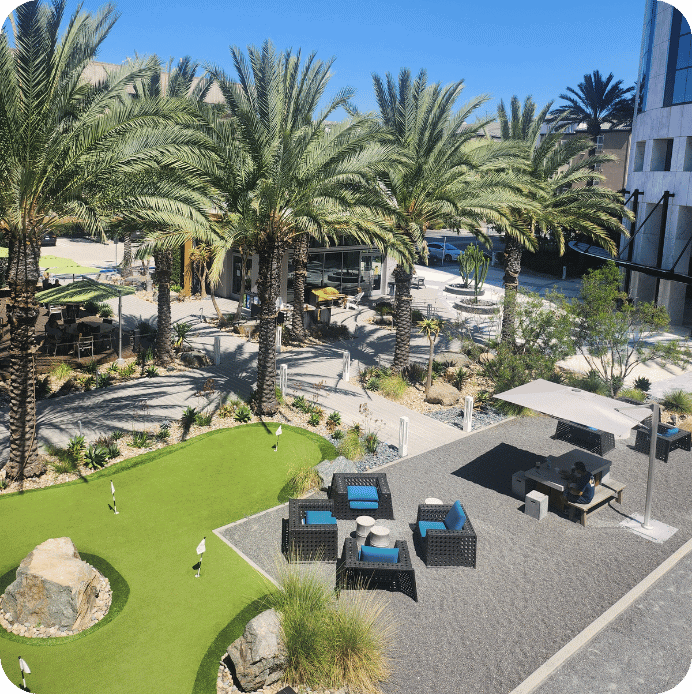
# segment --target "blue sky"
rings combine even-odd
[[[354,101],[361,111],[375,110],[371,73],[397,72],[404,66],[415,72],[424,66],[430,80],[447,83],[464,78],[463,101],[480,94],[490,94],[491,100],[479,110],[494,112],[499,99],[532,94],[539,107],[558,96],[568,86],[576,86],[585,73],[597,69],[606,74],[612,72],[628,86],[636,81],[645,0],[582,0],[578,3],[556,3],[552,0],[469,2],[465,0],[440,0],[427,4],[405,0],[358,0],[329,2],[309,0],[265,0],[261,2],[213,0],[193,4],[178,0],[121,0],[115,4],[122,15],[101,50],[100,60],[119,63],[128,56],[155,53],[164,59],[189,54],[201,62],[210,61],[232,73],[229,46],[259,45],[268,37],[280,48],[302,48],[305,55],[314,50],[322,58],[336,57],[330,88],[333,92],[347,84],[358,90]],[[85,0],[84,9],[94,11],[103,4],[100,0]],[[0,0],[2,10],[13,0]],[[74,11],[77,2],[70,2],[67,9]]]

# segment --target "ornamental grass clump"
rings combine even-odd
[[[358,590],[342,593],[338,599],[330,585],[313,570],[299,570],[295,564],[283,564],[279,570],[279,588],[270,595],[269,603],[279,614],[287,658],[285,679],[293,685],[337,689],[347,685],[356,690],[371,693],[379,692],[378,684],[390,675],[388,655],[393,639],[393,629],[390,622],[384,619],[385,603],[382,596],[370,591]]]
[[[407,387],[406,381],[398,374],[391,374],[391,375],[380,378],[379,390],[384,397],[395,400],[399,400],[405,392]]]
[[[288,479],[285,488],[287,498],[293,498],[302,496],[312,489],[319,488],[321,480],[314,466],[299,468],[291,468],[288,473]]]
[[[354,429],[350,429],[338,445],[337,450],[338,454],[354,461],[362,458],[366,452],[358,434]]]
[[[682,390],[676,390],[665,393],[661,403],[666,410],[678,414],[688,414],[692,413],[692,393],[686,392]]]

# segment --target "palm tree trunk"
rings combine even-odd
[[[259,263],[257,284],[260,302],[259,346],[257,367],[258,371],[257,378],[256,405],[258,414],[265,415],[271,415],[277,413],[279,405],[276,396],[276,348],[275,344],[276,320],[277,315],[276,304],[280,279],[281,263],[284,249],[272,239],[258,247]]]
[[[249,251],[245,249],[241,249],[241,283],[238,306],[236,312],[235,320],[239,321],[242,317],[242,310],[245,300],[245,295],[246,293],[245,286],[247,270],[247,263],[249,255]]]
[[[308,251],[309,238],[307,234],[303,234],[295,242],[293,248],[294,282],[293,315],[292,319],[291,334],[293,339],[299,341],[304,341],[306,337],[306,333],[303,322],[303,308],[305,301],[305,282],[307,273]]]
[[[162,250],[155,251],[156,276],[158,280],[158,320],[156,342],[156,361],[161,364],[169,364],[173,358],[173,347],[171,339],[171,318],[170,287],[172,268],[172,250]]]
[[[123,245],[124,243],[123,257],[121,265],[121,277],[132,277],[132,254],[131,231],[126,231],[123,236]]]
[[[212,286],[210,289],[210,295],[212,303],[218,318],[219,324],[218,322],[219,327],[224,327],[227,323],[226,319],[220,309],[216,300],[214,293],[214,289]]]
[[[514,345],[516,341],[516,307],[518,288],[518,278],[520,271],[523,248],[519,242],[512,237],[505,236],[505,253],[504,268],[505,272],[503,280],[504,292],[503,312],[500,341]]]
[[[410,343],[411,331],[411,287],[412,271],[398,264],[393,273],[395,284],[395,306],[394,313],[396,321],[396,332],[395,349],[392,367],[392,372],[401,373],[409,364]]]
[[[29,242],[22,238],[11,246],[8,270],[8,282],[10,289],[10,297],[7,307],[7,315],[10,331],[10,448],[7,462],[17,470],[16,479],[21,480],[26,467],[35,461],[37,455],[36,432],[35,364],[34,357],[36,351],[35,326],[40,311],[35,299],[36,286],[39,278],[40,245],[33,237]]]

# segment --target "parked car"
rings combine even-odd
[[[47,232],[42,235],[41,240],[41,246],[56,246],[57,242],[57,238],[55,234],[51,232]]]
[[[430,261],[443,262],[450,262],[457,261],[460,254],[461,254],[461,250],[450,244],[436,241],[428,241],[427,244]]]

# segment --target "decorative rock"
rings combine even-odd
[[[47,469],[46,465],[41,458],[37,458],[35,461],[25,466],[23,472],[23,478],[29,478],[38,477],[44,474]],[[19,473],[19,465],[16,463],[7,463],[4,467],[6,478],[12,480],[16,479]]]
[[[452,406],[459,402],[460,398],[460,392],[453,386],[443,381],[437,381],[431,385],[426,401],[432,404],[440,404],[444,406]]]
[[[359,471],[356,464],[342,455],[332,461],[324,460],[315,467],[321,479],[321,489],[326,491],[331,484],[333,475],[336,472],[354,473]]]
[[[470,360],[465,354],[461,353],[446,351],[436,353],[436,360],[440,362],[447,363],[453,366],[455,369],[468,364]]]
[[[40,624],[46,628],[55,627],[77,631],[90,624],[100,585],[105,579],[98,571],[82,560],[70,538],[65,537],[48,540],[36,547],[21,563],[17,571],[17,579],[7,588],[3,598],[3,609],[10,613],[11,619],[19,624],[33,625]]]
[[[201,368],[210,364],[210,360],[204,352],[196,351],[191,351],[189,352],[184,352],[180,354],[180,360],[189,367],[194,368]]]
[[[239,638],[228,647],[227,652],[233,663],[237,680],[244,691],[253,691],[277,681],[281,678],[285,664],[286,653],[280,635],[280,622],[279,617],[275,610],[271,609],[258,615],[246,625],[243,636]]]

